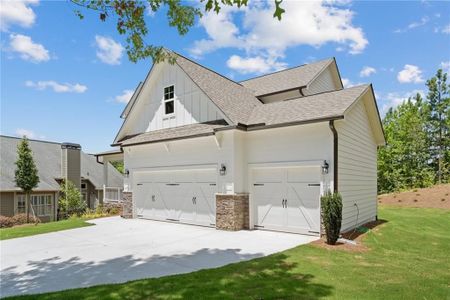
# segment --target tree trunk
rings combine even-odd
[[[30,206],[30,194],[28,193],[26,193],[26,197],[27,209],[27,223],[29,223]]]

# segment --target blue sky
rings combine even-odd
[[[241,80],[265,73],[330,57],[336,57],[341,74],[347,86],[370,82],[374,84],[378,104],[382,112],[416,92],[426,91],[425,80],[433,76],[438,68],[450,69],[450,2],[395,2],[338,0],[340,1],[306,2],[285,1],[283,5],[287,11],[281,22],[271,18],[273,10],[272,3],[255,2],[251,7],[243,9],[223,9],[220,15],[208,14],[193,27],[187,35],[180,37],[175,29],[168,27],[164,10],[147,16],[150,31],[148,42],[175,50],[235,80]],[[76,7],[68,1],[50,1],[24,0],[12,2],[2,2],[0,7],[1,51],[1,134],[18,136],[26,133],[32,138],[80,143],[86,152],[96,152],[108,149],[122,121],[119,117],[131,92],[146,75],[152,64],[150,60],[130,63],[123,48],[125,44],[123,37],[118,34],[112,21],[100,22],[96,13],[85,12],[85,20],[79,20],[74,13]]]

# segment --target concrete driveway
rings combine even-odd
[[[118,217],[111,217],[91,221],[95,226],[8,240],[0,242],[1,258],[0,297],[22,294],[30,294],[84,287],[107,283],[119,283],[137,279],[185,273],[207,268],[212,268],[267,255],[313,241],[318,238],[301,235],[263,231],[250,231],[228,232],[202,227],[137,219],[122,219]]]

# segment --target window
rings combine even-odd
[[[164,88],[164,103],[165,115],[174,113],[174,85],[169,86]]]
[[[86,183],[81,183],[81,189],[86,189]]]
[[[35,215],[40,216],[51,216],[52,214],[53,207],[52,202],[52,196],[50,195],[31,195],[31,204],[34,211]]]
[[[17,214],[24,213],[26,212],[25,207],[26,204],[25,195],[17,195]]]

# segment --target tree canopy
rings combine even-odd
[[[383,119],[386,141],[386,146],[379,149],[378,154],[378,186],[379,192],[390,192],[419,187],[426,187],[435,183],[450,182],[450,139],[449,134],[450,106],[449,87],[446,82],[447,75],[442,70],[438,70],[435,76],[427,81],[428,90],[427,99],[423,99],[421,95],[417,94],[395,108],[391,108]]]
[[[126,49],[129,60],[133,62],[150,57],[157,63],[166,59],[173,62],[174,58],[170,53],[164,51],[164,47],[151,44],[144,41],[150,30],[145,19],[147,9],[153,12],[159,11],[163,7],[167,7],[167,16],[168,22],[171,27],[175,27],[180,35],[185,35],[195,23],[196,18],[200,18],[204,15],[201,8],[196,2],[176,0],[136,0],[132,1],[126,0],[72,0],[70,1],[84,9],[97,12],[100,20],[104,22],[110,19],[115,22],[118,33],[126,37]],[[219,13],[222,7],[229,6],[235,6],[239,8],[248,5],[248,0],[200,0],[204,5],[204,12],[208,12],[212,11]],[[281,21],[282,15],[285,11],[281,6],[282,0],[274,0],[275,8],[273,16]],[[78,9],[74,12],[82,19],[84,18],[84,13]]]

